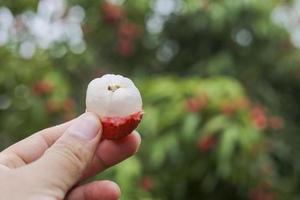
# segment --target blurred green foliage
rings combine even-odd
[[[79,54],[70,47],[67,42],[56,42],[47,49],[38,48],[33,57],[29,59],[20,58],[19,49],[22,45],[22,39],[33,37],[25,34],[17,40],[11,41],[0,48],[0,145],[2,149],[40,129],[73,118],[85,109],[85,92],[88,81],[105,73],[122,73],[134,79],[141,91],[144,102],[145,116],[139,128],[143,139],[141,149],[136,156],[107,171],[97,178],[111,178],[121,185],[123,199],[244,199],[259,200],[282,199],[297,199],[299,195],[300,149],[299,150],[300,86],[299,50],[290,42],[290,34],[271,20],[271,15],[275,7],[282,4],[291,5],[292,1],[269,0],[265,1],[254,0],[240,1],[231,0],[221,1],[195,0],[175,1],[152,0],[126,1],[118,5],[99,0],[95,1],[69,0],[66,8],[79,4],[85,10],[85,18],[81,25],[86,46],[85,51]],[[7,6],[16,16],[27,10],[35,11],[39,3],[34,1],[18,1],[1,1],[0,6]],[[67,10],[62,19],[68,14]]]

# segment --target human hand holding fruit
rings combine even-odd
[[[38,132],[6,149],[0,153],[0,199],[8,199],[12,200],[17,199],[47,199],[67,199],[71,200],[84,199],[118,199],[120,195],[120,189],[116,184],[110,181],[97,181],[81,185],[80,182],[116,164],[134,154],[137,150],[140,144],[140,137],[138,133],[134,131],[130,134],[129,130],[136,128],[141,118],[142,113],[141,106],[141,99],[139,93],[131,93],[132,90],[120,90],[119,92],[112,95],[124,95],[122,101],[116,101],[122,104],[124,109],[118,110],[115,103],[110,104],[115,108],[101,105],[99,110],[96,104],[103,100],[89,101],[89,89],[87,93],[87,112],[75,119],[60,125],[49,128]],[[133,97],[140,98],[140,104],[137,106],[123,102]],[[138,117],[126,114],[132,111],[131,108],[139,108]],[[99,140],[102,137],[112,139],[119,139],[117,140]],[[103,108],[109,108],[108,110],[104,110],[106,115],[102,115]],[[113,128],[105,129],[105,126],[113,125]],[[110,122],[106,121],[105,117],[110,117]],[[125,108],[126,105],[131,105],[130,109]],[[123,80],[124,76],[117,80]],[[99,96],[106,98],[106,95]],[[105,130],[110,130],[106,134]],[[125,95],[129,91],[129,95]],[[100,124],[99,115],[101,120]]]

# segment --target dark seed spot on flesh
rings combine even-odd
[[[113,92],[120,88],[120,86],[118,85],[109,85],[108,87],[108,91],[109,90]]]

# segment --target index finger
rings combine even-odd
[[[4,150],[0,154],[0,164],[4,164],[11,168],[15,168],[32,162],[36,160],[43,155],[43,154],[65,131],[72,123],[74,121],[72,120],[65,123],[49,128],[40,131],[18,142]]]

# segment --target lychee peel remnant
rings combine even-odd
[[[86,105],[87,111],[92,112],[98,115],[101,121],[103,129],[102,137],[106,139],[120,139],[131,133],[137,127],[141,120],[143,115],[142,104],[142,99],[139,91],[131,80],[127,78],[120,75],[107,74],[101,77],[102,78],[97,78],[91,81],[88,86],[86,98]]]
[[[125,117],[105,117],[101,118],[102,125],[103,131],[103,137],[106,139],[116,140],[124,137],[131,133],[134,129],[136,129],[141,120],[143,116],[143,112],[137,112],[133,114]]]

